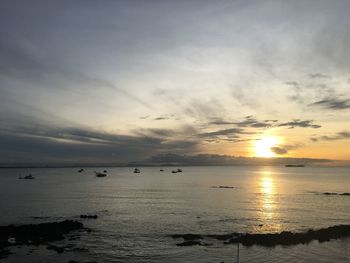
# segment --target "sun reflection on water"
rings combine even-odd
[[[260,196],[258,205],[259,209],[259,217],[262,223],[263,227],[260,231],[280,231],[281,226],[277,217],[278,203],[276,199],[276,194],[275,177],[274,179],[275,174],[269,170],[263,170],[259,175],[258,183],[258,187],[260,190]]]

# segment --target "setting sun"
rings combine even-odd
[[[276,137],[268,136],[270,137],[265,137],[256,141],[255,143],[255,147],[254,149],[256,158],[257,157],[274,157],[277,155],[270,149],[273,147],[274,147],[278,144],[278,140]]]

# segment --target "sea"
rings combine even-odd
[[[61,221],[67,219],[79,220],[92,231],[79,233],[79,238],[55,242],[56,245],[65,245],[72,248],[63,253],[47,250],[45,246],[16,246],[11,248],[12,254],[1,262],[27,263],[32,262],[61,262],[68,263],[71,259],[80,262],[231,262],[314,262],[350,262],[350,237],[321,243],[314,241],[310,243],[291,246],[264,247],[258,246],[244,247],[212,240],[208,246],[176,246],[181,240],[172,239],[171,234],[228,234],[233,232],[248,233],[277,233],[283,231],[303,231],[350,223],[350,196],[342,195],[324,195],[325,192],[344,193],[350,192],[350,168],[324,167],[297,167],[255,166],[205,167],[139,167],[141,173],[133,173],[133,167],[119,167],[85,168],[80,174],[77,168],[22,168],[0,169],[0,225],[17,224],[32,224]],[[80,214],[98,215],[98,219],[79,219]],[[101,172],[107,169],[107,177],[96,177],[94,171]],[[30,173],[36,178],[31,180],[18,179]],[[181,168],[183,172],[171,173],[176,168]]]

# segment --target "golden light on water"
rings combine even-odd
[[[273,172],[268,169],[264,168],[264,170],[260,172],[258,180],[258,187],[261,194],[259,200],[259,215],[260,219],[264,226],[260,231],[279,231],[281,228],[278,218],[278,203],[276,199],[276,187],[275,176],[276,176]]]
[[[273,192],[273,183],[272,178],[267,177],[263,177],[265,178],[262,178],[261,183],[262,192],[265,194],[272,194]]]
[[[277,155],[270,149],[273,147],[277,146],[277,145],[279,142],[280,141],[276,138],[278,137],[271,136],[267,136],[255,141],[254,150],[256,158],[257,157],[274,157]]]

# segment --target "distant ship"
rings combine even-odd
[[[140,170],[137,168],[135,168],[134,171],[134,173],[140,173]]]
[[[289,164],[285,165],[285,167],[305,167],[305,165],[301,164]]]

